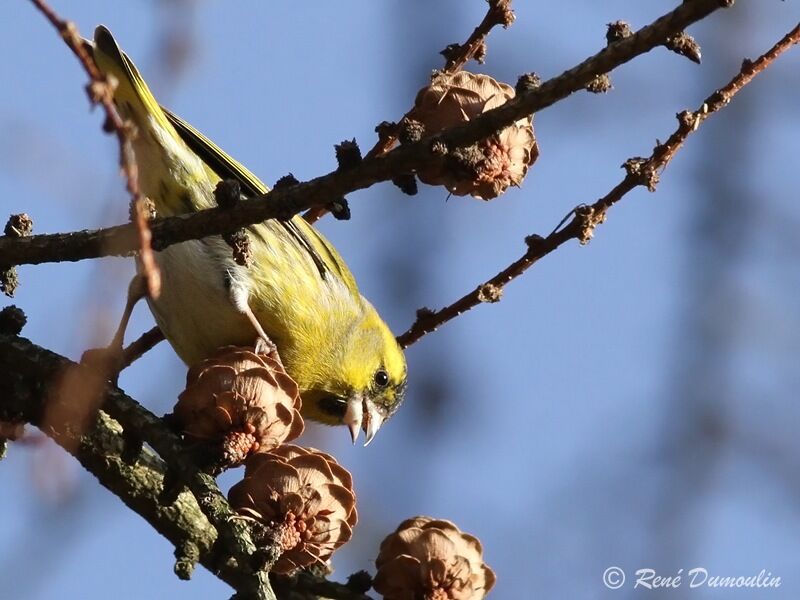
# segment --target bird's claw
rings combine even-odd
[[[256,340],[254,347],[254,353],[261,355],[267,355],[278,360],[277,346],[268,338],[259,336]]]

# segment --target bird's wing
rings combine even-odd
[[[194,152],[222,179],[233,179],[239,182],[245,196],[252,197],[268,192],[269,188],[245,167],[222,150],[212,141],[184,120],[162,107],[169,121],[189,148]],[[310,255],[323,279],[332,273],[344,283],[354,295],[358,295],[357,285],[348,267],[336,250],[321,234],[301,217],[295,216],[291,220],[279,221],[291,238]]]

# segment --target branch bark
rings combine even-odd
[[[56,429],[46,424],[47,404],[62,401],[69,403],[70,398],[59,398],[54,394],[65,371],[78,366],[67,359],[35,345],[26,339],[10,336],[0,336],[0,419],[27,422],[38,427],[71,454],[108,489],[176,546],[189,542],[198,548],[201,563],[233,586],[238,586],[236,575],[215,550],[216,532],[191,494],[183,493],[170,505],[162,504],[161,497],[167,466],[151,449],[143,448],[130,457],[122,426],[105,411],[99,411],[84,430],[79,430],[67,427]],[[122,405],[136,403],[118,389],[110,387],[107,391],[110,402]]]
[[[92,375],[82,366],[20,337],[0,335],[0,421],[26,422],[38,427],[71,454],[108,489],[148,522],[176,547],[176,573],[187,579],[191,571],[192,553],[203,566],[236,589],[238,599],[275,600],[266,571],[254,572],[247,562],[255,548],[243,520],[231,519],[230,507],[211,476],[197,472],[196,466],[191,464],[178,439],[159,419],[119,389],[109,384],[104,390],[105,402],[80,428],[62,421],[55,427],[46,414],[56,404],[81,404],[69,396],[69,388],[62,385],[64,374],[73,369],[86,371],[81,381],[91,380]],[[325,590],[326,597],[345,600],[369,600],[368,596],[354,591],[346,585],[305,574],[280,585],[298,599],[315,599],[320,590]],[[173,499],[165,499],[165,479],[173,478],[177,471],[179,481],[187,484],[191,491],[183,490]],[[159,453],[140,445],[142,438]]]
[[[62,385],[64,373],[78,368],[83,373],[82,382],[91,381],[92,375],[86,368],[20,337],[0,334],[0,421],[25,422],[38,427],[71,454],[108,489],[176,547],[176,574],[188,579],[195,559],[211,572],[237,590],[237,599],[275,600],[266,571],[253,572],[248,561],[255,548],[243,520],[231,519],[230,507],[210,475],[199,473],[177,438],[162,421],[117,387],[108,384],[103,391],[105,398],[102,409],[96,411],[80,429],[63,422],[55,428],[46,415],[54,404],[81,404],[68,396],[69,388]],[[323,590],[327,598],[342,600],[371,600],[368,596],[345,585],[308,574],[303,574],[288,580],[283,579],[275,584],[299,600],[316,599]],[[190,487],[168,500],[168,488],[175,484],[176,473],[178,481]],[[141,445],[145,440],[156,452]]]

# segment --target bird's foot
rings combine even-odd
[[[257,337],[254,346],[254,353],[262,355],[266,355],[276,360],[282,364],[278,353],[277,346],[268,336],[249,306],[245,306],[243,312],[257,333]]]
[[[277,346],[267,337],[263,337],[259,336],[256,341],[254,347],[254,351],[256,354],[269,356],[274,359],[281,361],[278,355]]]
[[[85,366],[100,375],[105,380],[116,384],[124,362],[124,356],[122,346],[113,343],[107,347],[87,349],[82,355],[80,359],[80,364]]]

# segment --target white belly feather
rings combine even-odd
[[[147,300],[158,324],[180,357],[188,364],[192,364],[206,357],[219,347],[227,344],[248,345],[254,342],[257,334],[237,305],[248,298],[247,279],[239,272],[242,268],[233,261],[230,248],[219,237],[202,240],[193,240],[171,246],[155,255],[162,273],[162,289],[158,300]]]

